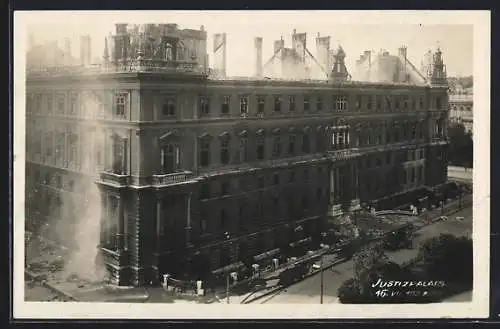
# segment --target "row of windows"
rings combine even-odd
[[[222,231],[241,230],[250,227],[254,224],[263,224],[264,217],[272,217],[272,222],[278,222],[290,220],[299,216],[312,210],[317,210],[316,206],[321,204],[326,200],[327,190],[318,186],[313,195],[307,194],[300,195],[296,200],[289,198],[286,199],[275,196],[269,199],[259,198],[252,207],[248,202],[243,202],[238,205],[238,212],[237,216],[232,217],[229,210],[224,208],[220,209],[219,213],[211,220],[205,208],[202,208],[200,215],[200,227],[201,234]]]
[[[36,94],[31,96],[27,96],[26,101],[26,105],[27,113],[41,114],[43,112],[50,115],[66,115],[75,116],[95,111],[95,115],[104,116],[104,104],[109,103],[104,100],[104,95],[97,95],[90,92],[83,94],[74,93],[64,94]],[[129,107],[129,93],[124,92],[114,93],[114,98],[111,104],[114,110],[113,113],[114,116],[124,118]]]
[[[297,169],[287,170],[286,175],[282,172],[276,172],[269,176],[263,174],[256,177],[244,177],[234,178],[229,181],[220,181],[220,187],[217,195],[214,190],[214,183],[203,183],[200,187],[200,199],[208,199],[212,197],[221,196],[219,197],[227,196],[236,192],[247,191],[251,189],[262,189],[271,186],[276,186],[288,183],[294,183],[298,181],[308,181],[313,178],[311,175],[311,168],[306,168],[301,171],[301,177],[297,177]],[[325,171],[321,166],[316,169],[317,178],[319,180],[324,179],[323,175]]]

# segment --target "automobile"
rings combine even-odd
[[[314,270],[319,270],[321,267],[321,265],[319,264],[313,264],[312,267]]]
[[[454,218],[456,219],[455,220],[459,221],[463,221],[465,218],[462,216],[458,216]]]
[[[441,216],[440,215],[439,220],[444,221],[448,220],[448,217],[446,216]]]

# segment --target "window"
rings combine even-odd
[[[355,102],[356,109],[360,109],[361,108],[362,100],[361,96],[357,95],[359,96],[356,96],[356,104]]]
[[[227,196],[229,193],[229,182],[223,182],[221,185],[221,196]]]
[[[394,142],[397,142],[395,143],[399,142],[399,131],[395,131],[394,134]]]
[[[424,150],[422,149],[419,150],[420,155],[420,159],[423,159],[424,157]]]
[[[74,190],[74,179],[73,181],[72,179],[68,181],[68,191],[73,192]]]
[[[36,113],[40,113],[42,106],[42,96],[40,95],[35,95],[34,100],[34,112]]]
[[[256,154],[257,160],[263,160],[265,156],[265,149],[264,138],[262,137],[258,137],[256,142],[257,146]]]
[[[53,109],[53,96],[49,94],[48,96],[47,94],[47,111],[50,115],[52,113]]]
[[[175,116],[175,110],[176,112],[175,106],[175,102],[173,98],[166,98],[163,103],[162,108],[162,114],[165,116]]]
[[[52,150],[53,136],[52,132],[48,132],[46,135],[45,140],[45,155],[48,156],[52,156]]]
[[[202,234],[205,233],[206,233],[207,229],[207,220],[205,215],[203,213],[200,220],[200,230]]]
[[[273,184],[275,185],[279,185],[280,181],[280,178],[279,173],[274,173],[273,178]]]
[[[241,96],[240,99],[240,113],[245,115],[248,114],[248,96]]]
[[[367,97],[367,109],[369,109],[369,111],[372,107],[372,98],[369,94]]]
[[[200,106],[201,114],[204,115],[209,115],[210,113],[210,98],[205,96],[200,96],[199,103],[200,101]]]
[[[411,137],[413,139],[417,138],[416,137],[416,124],[412,124]]]
[[[259,176],[258,179],[258,188],[260,189],[265,187],[265,180],[264,176]]]
[[[202,140],[200,143],[200,165],[201,167],[205,167],[210,165],[210,144],[208,140]]]
[[[70,113],[71,115],[75,115],[77,110],[77,102],[78,96],[76,94],[72,94],[70,98]]]
[[[400,109],[400,100],[398,96],[396,96],[395,99],[395,109],[398,109],[396,110]]]
[[[422,109],[424,108],[424,99],[423,97],[419,97],[419,108]]]
[[[280,96],[276,96],[275,98],[274,107],[274,111],[277,112],[281,112],[281,105],[282,101]]]
[[[302,198],[302,207],[304,210],[308,210],[309,208],[309,199],[307,195],[303,195]]]
[[[411,180],[410,180],[412,183],[415,182],[415,176],[416,172],[414,167],[412,167],[411,170]]]
[[[277,197],[273,197],[273,214],[275,218],[278,218],[280,214],[279,209],[279,198]]]
[[[302,152],[308,154],[306,153],[310,153],[310,143],[309,136],[308,134],[304,134],[302,140]]]
[[[334,110],[337,111],[344,111],[348,109],[348,100],[346,96],[334,96]]]
[[[281,154],[281,143],[280,136],[275,136],[273,142],[273,157],[279,157]]]
[[[115,137],[117,138],[114,138],[112,146],[113,150],[112,149],[113,155],[113,167],[112,169],[114,173],[119,174],[124,174],[125,170],[125,140]]]
[[[127,94],[117,94],[115,97],[115,115],[118,116],[125,116],[125,109],[127,101]]]
[[[46,185],[50,185],[51,183],[52,177],[50,173],[48,171],[46,174],[45,172],[44,178],[44,182],[42,182]]]
[[[421,122],[420,125],[419,133],[419,137],[422,138],[424,137],[425,126],[424,122]]]
[[[162,172],[165,174],[174,172],[175,170],[179,168],[180,149],[178,145],[169,144],[162,147],[161,150],[161,160]]]
[[[387,154],[386,157],[386,163],[389,164],[391,163],[391,154]]]
[[[320,96],[318,96],[316,100],[316,110],[318,111],[322,111],[323,109],[323,98]]]
[[[246,138],[242,138],[240,139],[239,150],[239,159],[241,163],[245,162],[247,161],[248,147],[248,141]]]
[[[309,171],[308,169],[304,169],[303,174],[304,180],[309,180]]]
[[[376,96],[376,106],[377,110],[381,110],[382,108],[382,100],[380,96]]]
[[[224,96],[222,101],[221,108],[221,114],[229,114],[230,98],[229,96]]]
[[[292,170],[290,171],[289,182],[292,183],[295,181],[295,174],[294,170]]]
[[[295,111],[295,96],[289,96],[289,111],[291,112]]]
[[[62,180],[61,176],[57,175],[55,177],[55,183],[56,187],[60,189],[62,186]]]
[[[421,165],[418,169],[418,177],[419,181],[423,181],[424,175],[424,170],[422,169],[424,169]]]
[[[59,95],[57,98],[57,110],[58,114],[64,114],[65,112],[65,99],[64,95]]]
[[[220,160],[222,164],[228,164],[229,162],[229,140],[226,138],[224,138],[220,143]]]
[[[227,226],[227,214],[225,209],[222,209],[220,213],[220,221],[219,225],[220,229],[225,229]]]
[[[376,158],[376,166],[379,167],[380,167],[382,162],[380,158]]]
[[[257,113],[259,114],[263,114],[265,110],[265,99],[262,97],[258,97],[257,100]]]
[[[310,109],[310,98],[308,96],[304,96],[304,111],[309,111]]]
[[[442,108],[442,104],[441,97],[436,97],[436,101],[435,99],[436,105],[436,109],[440,109]]]
[[[209,183],[205,183],[201,185],[200,192],[200,199],[206,199],[210,198],[210,187]]]
[[[316,191],[316,198],[318,201],[321,200],[322,196],[323,195],[322,190],[321,188],[317,188]]]
[[[288,154],[293,155],[295,154],[295,139],[296,139],[295,135],[290,135],[289,137]]]

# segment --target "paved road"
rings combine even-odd
[[[420,230],[414,240],[414,249],[403,250],[388,253],[388,256],[394,261],[400,263],[407,261],[416,256],[418,251],[418,247],[420,243],[430,237],[438,235],[442,233],[449,233],[459,236],[463,235],[472,236],[472,208],[470,207],[452,215],[449,220],[440,222],[427,226]],[[273,295],[267,296],[257,300],[253,303],[292,303],[315,304],[320,302],[320,275],[317,274]],[[349,261],[335,266],[324,271],[324,303],[333,303],[337,302],[337,290],[344,281],[352,277],[353,270],[353,262]],[[457,216],[461,216],[465,218],[463,221],[457,221],[453,219]]]

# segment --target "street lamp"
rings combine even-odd
[[[228,271],[226,274],[226,292],[227,304],[231,303],[230,302],[230,293],[229,295],[230,289],[230,274]],[[225,232],[225,237],[229,242],[229,246],[231,246],[232,242],[231,244],[230,237],[231,239],[229,232]]]
[[[324,288],[324,278],[323,261],[323,255],[322,253],[320,260],[320,290],[321,288],[320,295],[320,304],[323,304]]]

